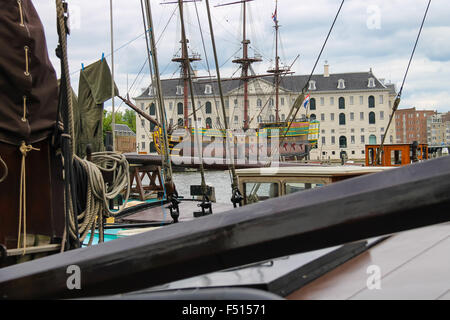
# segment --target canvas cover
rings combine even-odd
[[[111,71],[105,59],[102,59],[84,68],[80,73],[78,97],[78,105],[74,107],[74,113],[76,149],[76,153],[81,157],[85,156],[87,144],[91,144],[93,152],[104,151],[103,134],[103,105],[105,101],[111,99],[112,91],[111,87],[112,81]],[[118,96],[118,90],[115,85],[115,95]]]
[[[0,10],[0,117],[0,141],[8,144],[19,145],[24,141],[29,144],[44,140],[51,135],[57,116],[58,90],[56,74],[48,56],[46,42],[42,24],[31,0],[21,0],[21,9],[17,1],[1,1]],[[25,47],[28,48],[29,75],[25,75]],[[27,108],[26,121],[22,121],[23,113],[23,96],[27,97]]]

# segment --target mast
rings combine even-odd
[[[111,95],[112,101],[112,141],[113,145],[112,147],[112,151],[115,151],[115,82],[114,77],[115,79],[114,60],[114,40],[113,19],[113,5],[112,0],[110,0],[110,19],[111,41],[111,71],[112,85],[111,83],[112,91]]]
[[[276,122],[280,122],[279,111],[279,93],[280,75],[290,72],[290,67],[280,67],[280,58],[278,53],[279,33],[279,24],[277,16],[277,8],[278,0],[276,0],[275,11],[272,17],[274,21],[275,25],[275,65],[274,69],[271,69],[266,72],[270,73],[274,73],[275,94],[275,106]]]
[[[183,93],[184,101],[183,103],[184,107],[183,111],[184,117],[184,126],[189,127],[188,95],[189,77],[189,69],[192,62],[201,60],[199,54],[194,54],[189,57],[188,50],[188,46],[189,40],[182,37],[181,42],[180,40],[181,46],[181,50],[182,52],[181,57],[176,57],[171,60],[181,64],[181,76],[183,79]],[[180,18],[183,16],[183,6],[184,0],[179,3]]]
[[[145,1],[146,8],[146,12],[148,24],[150,35],[151,53],[152,61],[148,61],[150,66],[153,62],[154,70],[154,76],[157,88],[158,102],[158,106],[162,125],[161,129],[163,130],[163,160],[162,162],[164,170],[165,178],[165,184],[168,189],[167,191],[169,199],[171,199],[176,187],[173,186],[172,175],[172,170],[169,152],[169,145],[167,135],[167,121],[165,112],[164,101],[162,94],[162,88],[157,57],[157,53],[154,34],[153,22],[152,18],[151,7],[149,0]]]
[[[243,10],[243,37],[242,41],[243,47],[243,52],[242,58],[236,59],[231,62],[235,63],[240,64],[242,69],[241,74],[241,79],[243,80],[244,96],[244,130],[247,130],[249,127],[249,121],[248,110],[249,106],[248,95],[248,87],[249,77],[248,72],[250,67],[252,63],[262,61],[262,59],[257,57],[248,57],[248,47],[250,43],[250,40],[246,39],[246,12],[247,8],[246,3],[253,0],[244,0],[240,2],[242,2]]]

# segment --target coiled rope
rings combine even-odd
[[[129,197],[130,191],[130,184],[129,165],[124,155],[111,152],[99,152],[92,154],[92,160],[90,161],[74,156],[74,162],[77,162],[84,171],[83,173],[87,176],[86,204],[85,209],[82,213],[78,215],[78,226],[80,237],[82,243],[90,232],[90,237],[88,245],[92,245],[93,237],[95,232],[96,222],[102,223],[104,216],[109,217],[115,217],[122,212],[125,207]],[[121,207],[116,211],[112,211],[109,207],[109,201],[115,199],[118,195],[125,191],[125,198]],[[74,214],[70,214],[70,233],[72,238],[76,239]],[[103,173],[112,173],[114,177],[112,183],[106,184],[103,178]]]

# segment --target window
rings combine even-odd
[[[359,99],[359,104],[362,105],[363,105],[364,98],[362,97],[364,96],[360,96]]]
[[[361,143],[364,144],[365,142],[365,137],[363,134],[361,137]]]
[[[141,109],[144,110],[145,110],[145,104],[143,103],[141,103]]]
[[[322,107],[323,105],[324,107],[325,101],[324,97],[321,97],[320,100],[320,104]]]
[[[380,111],[380,120],[384,120],[384,111]]]
[[[238,100],[236,99],[234,99],[234,105],[236,108],[238,104]]]
[[[346,123],[346,118],[344,113],[340,113],[339,116],[339,125],[345,125]]]
[[[360,112],[360,120],[364,120],[364,112]]]
[[[269,100],[269,106],[272,107],[274,106],[274,100],[275,99],[271,98]]]
[[[316,115],[315,114],[311,114],[310,119],[311,121],[316,120]]]
[[[225,108],[229,108],[229,101],[227,98],[225,101]]]
[[[281,120],[283,121],[287,120],[285,118],[285,114],[282,114],[281,116]]]
[[[212,106],[211,102],[207,101],[209,102],[206,102],[205,110],[206,114],[211,114],[212,112]]]
[[[335,142],[335,138],[333,135],[331,138],[331,144],[333,144],[334,146]]]
[[[375,86],[375,79],[373,78],[369,78],[368,81],[368,87],[370,88],[374,88]]]
[[[184,125],[184,120],[181,118],[179,118],[177,122],[177,123],[179,127],[183,127]]]
[[[345,99],[342,97],[340,97],[339,100],[339,109],[345,109]]]
[[[324,137],[322,137],[322,144],[325,145],[326,143],[326,138]]]
[[[141,146],[142,150],[145,150],[145,142],[141,142]]]
[[[284,106],[285,104],[285,100],[282,96],[282,98],[280,98],[281,105]]]
[[[277,183],[270,183],[264,182],[262,183],[258,183],[259,188],[255,188],[256,183],[246,183],[244,184],[244,188],[246,196],[248,203],[252,203],[250,199],[254,198],[249,195],[256,196],[255,202],[262,201],[279,196],[279,184]],[[253,190],[257,190],[255,195],[253,195]]]
[[[145,120],[142,119],[141,122],[141,127],[144,128],[145,126]]]
[[[177,85],[176,88],[176,95],[182,95],[183,93],[183,86],[181,86]]]
[[[270,115],[269,117],[269,121],[271,122],[275,122],[275,116],[274,115]]]
[[[325,121],[325,114],[323,113],[321,113],[321,121]]]
[[[377,143],[377,140],[375,135],[370,135],[369,138],[369,144],[373,144],[372,145]]]
[[[351,136],[351,144],[355,144],[355,136]]]
[[[369,96],[368,100],[368,104],[369,108],[374,108],[375,106],[375,100],[374,96]]]
[[[352,96],[350,96],[350,105],[354,105],[354,97]]]
[[[339,147],[342,148],[347,148],[347,138],[345,136],[341,136],[339,139]]]
[[[238,116],[234,116],[234,123],[237,124],[238,124],[239,120]]]
[[[212,120],[209,116],[207,119],[206,117],[206,127],[208,128],[212,128]]]
[[[262,117],[263,116],[258,116],[257,119],[258,123],[262,123],[263,122]]]
[[[307,90],[316,90],[316,82],[314,80],[310,80],[309,83],[309,89]]]
[[[383,95],[380,95],[379,98],[379,104],[383,104],[384,102]]]
[[[177,113],[178,115],[182,115],[184,112],[183,102],[182,104],[181,102],[177,104]]]
[[[330,97],[330,105],[334,105],[334,97]]]
[[[350,114],[350,120],[353,121],[354,119],[354,114],[352,111]]]
[[[374,112],[370,112],[369,115],[369,124],[375,124],[376,120],[375,122],[375,114]]]
[[[173,102],[169,102],[169,110],[172,110],[173,108]]]
[[[212,86],[207,84],[206,86],[205,84],[205,94],[212,94]]]
[[[331,113],[330,116],[330,120],[333,121],[334,121],[334,113]]]
[[[152,103],[149,108],[149,113],[150,115],[155,116],[156,114],[156,107],[154,103]]]
[[[257,107],[262,107],[262,100],[258,98],[257,101]]]
[[[401,165],[402,163],[402,151],[400,150],[392,150],[391,153],[391,165]]]
[[[316,102],[315,98],[311,98],[310,101],[310,110],[316,110]]]
[[[340,89],[345,89],[345,81],[344,79],[340,79],[338,80],[338,84],[337,88]]]

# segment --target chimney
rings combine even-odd
[[[324,77],[329,77],[329,68],[328,61],[325,61],[324,70]]]

